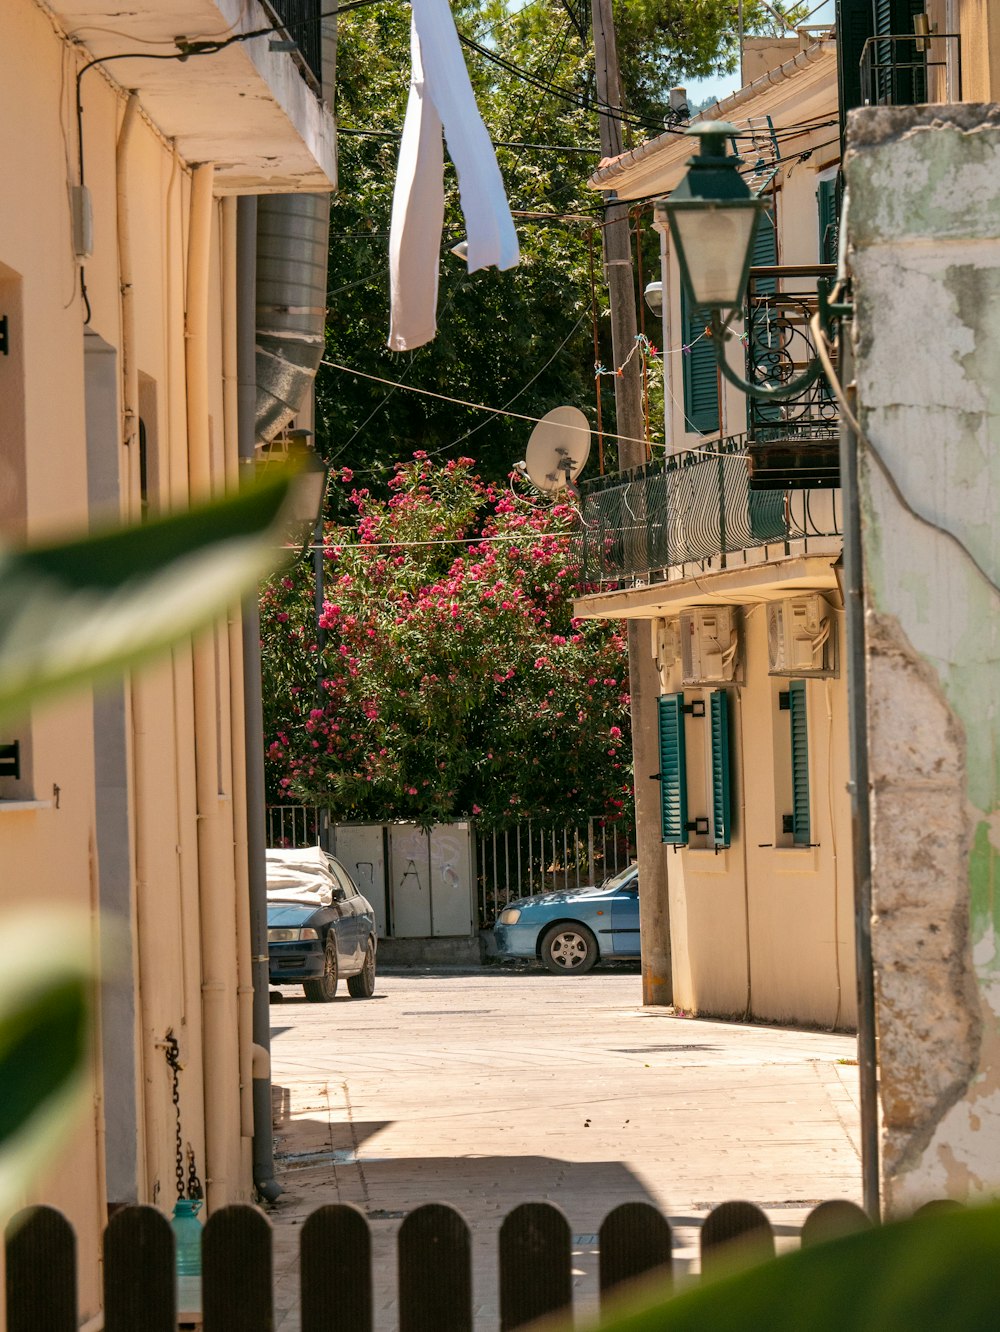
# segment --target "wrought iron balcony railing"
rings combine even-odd
[[[822,375],[793,397],[776,402],[747,397],[748,447],[752,489],[786,489],[790,487],[836,487],[839,483],[838,415],[836,403]],[[746,376],[750,382],[770,387],[787,385],[815,361],[816,353],[810,322],[818,307],[817,288],[834,280],[835,264],[762,267],[751,268],[745,316]]]
[[[905,106],[945,100],[962,100],[962,59],[960,34],[880,34],[868,39],[863,46],[860,63],[862,92],[866,105]],[[954,71],[955,88],[948,89],[948,70],[950,62]]]
[[[772,544],[841,534],[840,491],[798,489],[753,491],[749,484],[747,437],[738,435],[627,473],[591,479],[581,485],[583,519],[582,558],[587,580],[615,581]]]
[[[322,0],[265,0],[277,21],[290,40],[295,42],[298,48],[295,55],[306,79],[318,94],[322,89],[322,15],[324,11]],[[327,4],[327,10],[335,9],[335,5]]]

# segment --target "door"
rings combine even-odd
[[[638,957],[640,953],[640,933],[638,881],[634,880],[629,888],[622,890],[612,903],[612,951],[616,956]]]

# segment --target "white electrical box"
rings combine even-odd
[[[683,683],[688,684],[733,682],[737,679],[741,666],[739,611],[735,606],[697,607],[680,613],[680,640]]]
[[[767,612],[769,673],[773,675],[832,675],[836,668],[836,621],[830,606],[819,593],[809,593],[768,604]]]
[[[680,635],[679,622],[676,618],[669,620],[658,618],[651,621],[652,653],[658,671],[663,691],[669,692],[669,675],[680,655]]]

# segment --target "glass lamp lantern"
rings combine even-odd
[[[695,307],[731,312],[743,307],[757,228],[767,201],[753,195],[737,170],[743,160],[726,152],[726,140],[738,131],[726,122],[715,121],[692,127],[686,132],[701,139],[700,152],[689,160],[689,171],[666,201],[659,205],[666,214],[683,281]]]

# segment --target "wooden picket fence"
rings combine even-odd
[[[459,1213],[445,1204],[429,1204],[412,1211],[401,1223],[398,1240],[398,1332],[473,1332],[473,1291],[470,1231]],[[300,1235],[301,1332],[372,1332],[374,1312],[370,1230],[363,1212],[350,1205],[328,1205],[309,1214]],[[259,1209],[232,1205],[213,1213],[204,1227],[202,1246],[202,1324],[204,1332],[274,1332],[272,1226]],[[104,1332],[177,1332],[173,1232],[163,1215],[152,1207],[124,1207],[113,1216],[104,1234]],[[522,1328],[547,1315],[572,1315],[572,1236],[564,1213],[549,1203],[524,1203],[507,1215],[499,1230],[499,1311],[501,1332]],[[8,1332],[78,1332],[74,1236],[70,1223],[55,1209],[37,1206],[18,1215],[7,1229],[6,1300]],[[599,1283],[602,1304],[625,1283],[655,1274],[665,1282],[672,1280],[672,1234],[669,1222],[651,1205],[637,1201],[616,1207],[606,1218],[598,1235]],[[753,1203],[723,1202],[709,1213],[700,1231],[701,1270],[709,1275],[715,1265],[760,1261],[774,1255],[774,1235],[766,1214]],[[853,1202],[833,1201],[816,1206],[802,1228],[803,1245],[867,1228],[871,1222]]]

